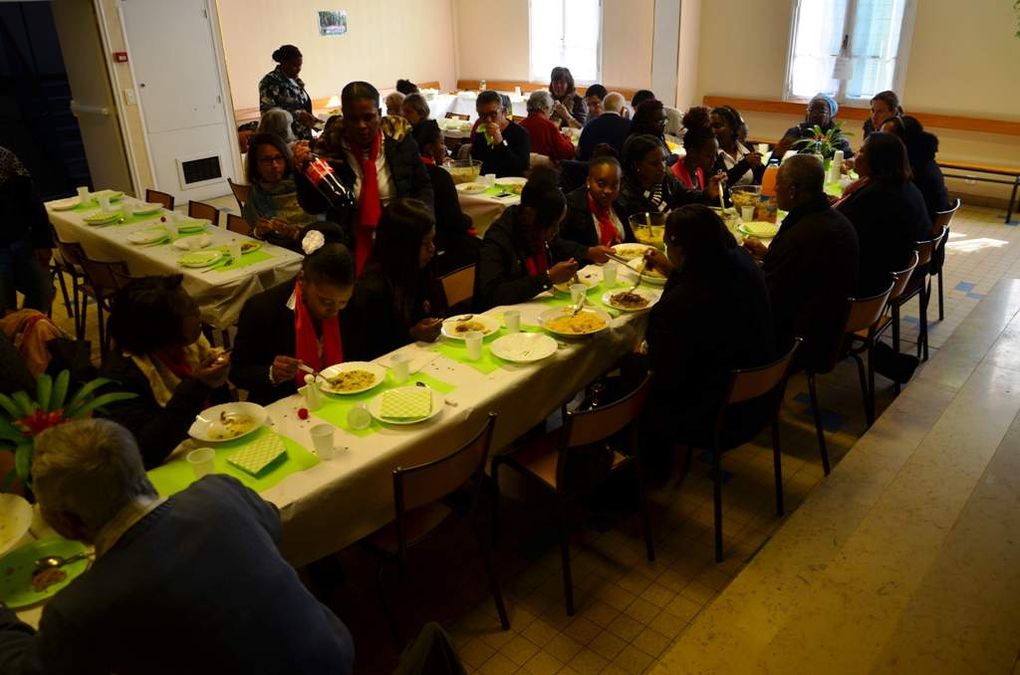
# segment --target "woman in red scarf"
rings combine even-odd
[[[725,189],[726,174],[722,171],[713,173],[719,149],[718,142],[710,126],[706,127],[699,126],[688,129],[684,135],[683,142],[686,155],[672,166],[672,171],[686,191],[699,196],[687,200],[688,202],[697,201],[717,205],[719,201],[719,191]]]
[[[303,382],[305,373],[298,366],[302,364],[317,370],[348,360],[355,360],[362,353],[353,341],[360,333],[350,324],[351,316],[345,311],[354,289],[354,263],[349,251],[342,244],[328,243],[320,230],[310,230],[302,241],[306,256],[301,271],[296,279],[249,298],[242,310],[234,345],[234,365],[230,379],[235,385],[248,391],[248,400],[260,403],[268,403],[293,394]]]
[[[590,163],[587,184],[566,195],[567,213],[561,228],[561,237],[595,249],[586,259],[596,262],[605,262],[602,253],[608,252],[605,247],[610,247],[620,243],[635,241],[626,214],[618,200],[622,181],[622,169],[620,163],[606,150],[601,148],[596,150]]]

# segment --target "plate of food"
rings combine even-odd
[[[465,183],[461,183],[455,186],[457,191],[464,194],[473,195],[480,194],[486,191],[489,187],[486,183],[476,182],[467,182]]]
[[[466,314],[448,318],[443,321],[441,332],[447,338],[458,340],[463,340],[466,333],[477,331],[481,333],[486,337],[495,333],[501,328],[498,319],[482,314]]]
[[[241,251],[242,255],[248,254],[254,252],[258,250],[263,246],[259,241],[249,240],[251,241],[246,241],[241,244]]]
[[[368,403],[368,412],[379,422],[394,425],[411,425],[425,422],[437,416],[442,410],[445,404],[445,399],[442,394],[426,386],[407,386],[384,391]]]
[[[51,211],[65,211],[73,209],[77,207],[81,204],[81,200],[76,196],[57,200],[50,202],[46,205]]]
[[[666,276],[654,268],[650,267],[640,258],[634,258],[627,264],[635,274],[638,270],[643,268],[642,277],[643,281],[656,285],[665,285],[666,280]]]
[[[111,223],[118,220],[121,216],[120,211],[101,212],[103,211],[96,211],[82,217],[84,222],[90,225],[99,225]]]
[[[552,287],[557,291],[564,294],[570,294],[570,286],[576,283],[584,284],[589,290],[599,284],[602,280],[602,276],[601,267],[593,266],[578,271],[576,275],[576,280],[574,279],[562,284],[556,284]]]
[[[387,369],[377,364],[368,362],[351,361],[331,366],[321,371],[320,389],[327,393],[341,395],[352,395],[367,391],[377,386],[386,379]]]
[[[187,432],[194,439],[205,442],[218,442],[234,440],[245,436],[262,427],[267,418],[267,412],[262,406],[248,402],[234,402],[213,406],[201,411]]]
[[[658,301],[660,294],[639,288],[631,290],[609,291],[602,296],[602,302],[606,305],[618,310],[626,312],[637,312],[646,310]]]
[[[539,315],[539,323],[547,331],[557,336],[569,338],[585,337],[603,332],[609,327],[612,318],[604,311],[594,308],[584,309],[572,316],[574,309],[568,306],[547,310]]]
[[[556,352],[557,344],[555,340],[547,335],[540,333],[513,333],[501,337],[493,341],[490,347],[491,353],[501,359],[509,362],[524,364],[536,362],[547,358]]]
[[[221,261],[225,257],[223,252],[216,249],[196,251],[181,256],[178,261],[181,266],[191,268],[204,268],[215,264]]]
[[[641,258],[649,250],[653,250],[654,247],[638,243],[626,243],[620,244],[613,247],[614,254],[625,260],[629,261],[636,258]]]
[[[32,506],[21,496],[9,493],[0,493],[0,553],[4,553],[17,543],[29,531],[33,518]]]
[[[13,551],[0,558],[0,597],[10,609],[19,609],[31,606],[50,598],[70,583],[88,568],[89,562],[84,556],[86,548],[82,543],[58,537],[53,537],[32,542]],[[58,568],[38,569],[34,563],[38,559],[55,556],[69,559],[79,555],[83,556]]]
[[[510,176],[497,179],[496,182],[496,186],[507,192],[520,195],[527,183],[527,179],[522,177],[514,177]]]
[[[137,216],[154,215],[160,213],[163,207],[163,204],[153,203],[140,203],[132,209],[132,213]]]
[[[164,240],[170,235],[164,226],[156,226],[148,229],[138,231],[131,234],[127,237],[127,241],[133,244],[140,245],[146,245],[155,243]]]
[[[739,224],[736,229],[743,235],[760,239],[770,239],[775,237],[780,229],[778,224],[765,221],[752,221]]]

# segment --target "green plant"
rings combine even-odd
[[[793,143],[792,147],[801,153],[818,154],[826,160],[830,160],[847,134],[842,131],[841,122],[836,122],[828,131],[824,131],[816,124],[812,131],[813,135],[809,138],[803,138]]]
[[[20,391],[8,396],[0,394],[0,449],[14,453],[14,469],[8,473],[0,486],[0,491],[8,490],[14,479],[19,478],[26,486],[31,484],[31,463],[35,437],[46,429],[72,419],[84,417],[94,411],[112,403],[137,397],[134,393],[112,392],[94,395],[99,388],[113,381],[105,378],[97,378],[86,383],[68,398],[71,372],[64,370],[59,373],[55,379],[46,373],[37,378],[36,396],[34,401],[26,391]]]

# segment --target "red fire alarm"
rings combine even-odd
[[[113,58],[116,63],[128,63],[128,53],[125,51],[118,51],[113,53]]]

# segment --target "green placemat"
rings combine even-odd
[[[499,197],[499,195],[504,195],[510,190],[504,190],[497,186],[487,188],[484,192],[480,193],[480,196],[495,197]],[[510,200],[512,196],[521,196],[514,193],[512,193],[501,198],[502,199]]]
[[[493,355],[487,345],[499,337],[508,334],[505,328],[502,329],[483,339],[482,357],[476,361],[468,360],[467,355],[466,342],[453,340],[442,338],[431,348],[446,357],[469,366],[484,374],[489,374],[501,368],[506,362]],[[538,333],[542,330],[539,326],[521,324],[521,332]]]
[[[357,404],[366,403],[387,390],[402,386],[414,385],[415,382],[420,382],[445,395],[453,391],[454,386],[422,373],[411,374],[407,382],[400,384],[393,383],[388,374],[386,381],[379,386],[369,391],[359,394],[342,396],[323,394],[324,402],[320,408],[312,412],[313,415],[332,425],[342,429],[358,437],[364,437],[376,432],[385,427],[373,418],[371,423],[366,429],[356,430],[350,428],[347,421],[348,412]]]
[[[274,256],[264,250],[260,249],[253,252],[242,255],[240,260],[236,261],[232,260],[228,263],[215,268],[219,272],[227,272],[252,265],[261,262],[272,259]]]
[[[257,492],[262,492],[274,486],[287,476],[306,469],[319,463],[319,458],[294,441],[284,436],[276,434],[282,440],[287,451],[286,457],[269,469],[260,477],[256,478],[229,464],[226,459],[268,434],[275,434],[271,429],[264,427],[257,432],[241,439],[215,444],[216,456],[214,462],[215,472],[230,475]],[[149,478],[161,496],[166,497],[183,490],[196,480],[193,470],[184,457],[184,455],[148,472]]]

